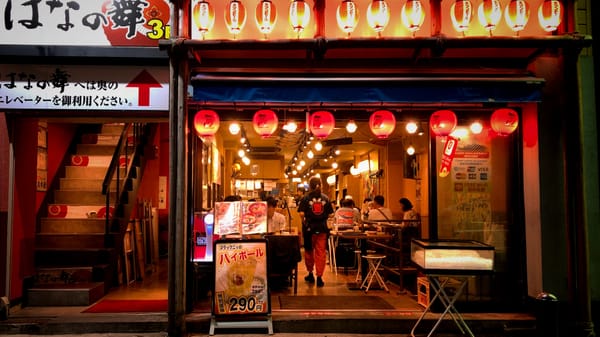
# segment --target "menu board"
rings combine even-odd
[[[215,243],[214,251],[215,261],[215,274],[213,305],[213,314],[220,315],[270,314],[270,299],[267,281],[267,244],[265,239],[259,240],[220,240]]]
[[[219,202],[215,203],[215,234],[221,235],[238,234],[261,234],[267,232],[267,203],[263,201],[252,202],[240,201],[234,202]]]

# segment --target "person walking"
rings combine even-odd
[[[312,177],[309,181],[309,191],[300,201],[298,211],[303,221],[302,229],[304,241],[304,259],[308,274],[304,279],[309,283],[315,283],[315,278],[313,274],[313,269],[316,269],[316,281],[317,287],[324,287],[324,282],[322,279],[326,263],[326,254],[327,238],[329,230],[327,226],[327,219],[334,211],[331,203],[327,195],[323,194],[321,190],[321,179],[318,177]]]

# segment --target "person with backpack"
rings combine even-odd
[[[304,259],[308,274],[304,279],[309,283],[315,283],[315,278],[313,274],[313,269],[316,269],[316,281],[317,287],[323,287],[324,283],[322,279],[326,263],[326,254],[327,238],[329,231],[327,224],[328,216],[334,213],[332,205],[327,195],[323,194],[321,190],[321,179],[318,177],[312,177],[309,181],[309,192],[301,199],[297,210],[303,220],[302,230],[304,241]]]

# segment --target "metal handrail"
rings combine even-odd
[[[102,192],[106,197],[105,228],[106,235],[110,232],[110,220],[111,218],[110,205],[119,205],[121,198],[121,194],[124,189],[124,184],[126,181],[133,164],[131,159],[141,139],[141,126],[137,123],[126,123],[120,136],[102,184]],[[126,164],[125,168],[126,172],[125,178],[121,181],[121,158],[123,155]],[[111,183],[116,180],[115,189],[116,187],[115,200],[111,201]],[[133,137],[128,136],[133,129]],[[131,148],[134,151],[130,152]],[[116,206],[114,210],[116,213]]]

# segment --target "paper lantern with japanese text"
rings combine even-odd
[[[229,32],[235,36],[240,33],[244,26],[246,21],[246,11],[245,7],[242,2],[237,0],[233,0],[226,6],[225,13],[225,22]]]
[[[201,137],[211,137],[215,135],[219,128],[220,120],[218,114],[213,110],[204,109],[198,111],[194,117],[194,127],[197,133]]]
[[[378,110],[371,114],[369,121],[369,126],[371,131],[376,137],[380,139],[384,139],[388,138],[390,134],[392,134],[395,129],[396,124],[396,120],[394,115],[391,111],[387,110]]]
[[[389,22],[390,18],[390,9],[387,3],[383,0],[373,0],[369,5],[367,9],[367,21],[369,25],[378,35],[385,29]]]
[[[431,115],[430,120],[430,126],[431,130],[436,136],[440,136],[444,137],[449,135],[455,128],[457,124],[457,118],[454,112],[450,110],[438,110]]]
[[[208,1],[202,0],[194,4],[193,13],[193,18],[195,23],[198,30],[202,36],[204,38],[207,33],[211,31],[214,25],[215,19],[215,13],[214,8]]]
[[[289,9],[289,21],[291,25],[293,30],[298,34],[298,38],[301,33],[307,26],[310,22],[311,12],[310,6],[303,0],[295,0],[290,3]]]
[[[490,119],[490,123],[492,130],[496,132],[496,134],[502,136],[506,136],[510,134],[515,131],[518,126],[519,117],[516,111],[512,109],[502,108],[497,110],[492,114]]]
[[[451,6],[450,15],[453,25],[456,31],[460,33],[463,33],[468,30],[473,16],[473,9],[471,1],[467,0],[457,0]]]
[[[263,0],[258,2],[256,9],[255,16],[256,24],[260,32],[266,36],[271,33],[277,19],[277,11],[275,5],[269,0]]]
[[[419,0],[409,0],[402,6],[401,13],[401,20],[403,24],[410,32],[414,33],[420,29],[424,21],[425,16],[425,12],[423,6]]]
[[[309,117],[309,129],[315,137],[320,138],[325,138],[330,135],[333,130],[335,126],[335,118],[330,112],[326,111],[319,111],[312,113]]]
[[[495,30],[498,24],[502,17],[502,9],[501,5],[500,0],[483,0],[483,2],[479,5],[478,10],[478,19],[483,28],[491,34],[493,30]]]
[[[505,20],[507,24],[514,32],[518,32],[523,30],[527,24],[529,19],[530,13],[530,7],[526,0],[512,0],[505,9]]]
[[[556,0],[544,0],[544,2],[539,6],[538,11],[538,17],[540,25],[545,31],[550,32],[555,31],[561,23],[562,15],[562,6],[560,1]]]
[[[272,135],[277,129],[278,125],[278,118],[276,114],[273,110],[267,109],[261,109],[256,112],[253,117],[253,127],[256,132],[262,137],[268,137]]]
[[[358,10],[358,6],[351,0],[345,0],[338,5],[336,15],[338,25],[341,30],[349,35],[353,32],[356,27],[358,23],[359,15]]]

